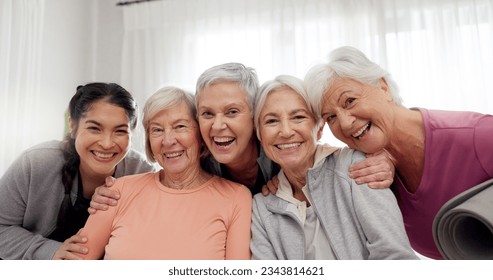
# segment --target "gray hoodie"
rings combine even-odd
[[[395,198],[390,189],[371,189],[366,184],[358,185],[349,177],[348,172],[350,165],[365,158],[364,154],[348,148],[344,148],[322,158],[315,166],[307,171],[307,184],[310,201],[323,229],[329,240],[330,245],[337,259],[418,259],[411,247],[404,228],[402,217]],[[265,196],[259,194],[254,197],[253,204],[251,250],[253,259],[295,259],[299,260],[305,258],[305,239],[303,222],[299,218],[291,209],[290,202],[276,195]]]

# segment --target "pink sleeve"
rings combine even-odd
[[[492,178],[493,178],[493,123],[493,116],[487,115],[478,122],[475,131],[474,140],[476,152],[480,162],[486,173]]]
[[[88,249],[88,253],[86,255],[80,254],[76,254],[84,259],[89,260],[97,260],[104,256],[105,252],[105,248],[109,241],[112,232],[113,224],[120,204],[121,206],[123,197],[121,198],[117,206],[110,206],[108,210],[104,211],[99,210],[94,214],[90,215],[84,227],[79,231],[78,235],[87,237],[87,241],[85,245]],[[117,180],[113,188],[121,193],[120,190],[124,180]]]
[[[232,220],[228,228],[226,247],[226,259],[229,260],[243,260],[241,259],[249,260],[251,256],[249,247],[251,236],[251,224],[252,202],[252,197],[250,192],[247,188],[242,186],[237,189],[235,201],[236,203],[232,216]]]

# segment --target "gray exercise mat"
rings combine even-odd
[[[433,225],[433,236],[436,244],[439,250],[445,259],[493,259],[493,178],[468,190],[458,195],[447,202],[436,215]]]

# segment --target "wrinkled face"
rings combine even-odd
[[[130,121],[126,112],[123,108],[102,100],[96,102],[91,105],[85,116],[80,118],[77,124],[70,122],[71,133],[75,138],[75,148],[80,157],[80,169],[82,173],[95,176],[108,176],[113,174],[116,166],[126,155],[130,146]]]
[[[270,159],[277,163],[284,169],[305,170],[313,165],[313,161],[316,148],[316,142],[321,135],[321,130],[316,131],[316,123],[314,118],[310,112],[306,103],[299,94],[288,88],[282,88],[269,93],[259,116],[259,130],[262,146],[265,152]]]
[[[201,141],[199,129],[194,117],[190,111],[187,104],[183,101],[176,105],[160,112],[150,120],[147,132],[152,153],[155,160],[163,167],[165,174],[180,174],[195,170],[200,167],[200,157]]]
[[[335,137],[347,144],[349,147],[367,153],[374,153],[386,147],[392,134],[392,108],[393,104],[391,95],[385,82],[381,80],[378,86],[367,85],[348,78],[337,78],[322,99],[322,118],[326,121]]]
[[[205,88],[198,97],[197,102],[198,121],[200,126],[200,130],[205,143],[216,160],[221,163],[228,165],[240,161],[245,158],[252,155],[253,143],[252,138],[254,134],[253,114],[248,105],[246,93],[241,89],[237,83],[229,82],[220,82]]]

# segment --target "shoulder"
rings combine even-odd
[[[16,161],[18,165],[19,164],[23,166],[29,165],[34,166],[38,169],[51,169],[49,170],[58,169],[63,165],[64,161],[63,148],[65,142],[53,140],[55,141],[50,141],[41,143],[31,147],[22,152]]]
[[[222,193],[224,195],[229,196],[240,197],[243,199],[247,197],[250,201],[252,196],[250,191],[247,187],[243,185],[226,179],[215,175],[214,176],[211,180],[211,185],[212,183],[215,188],[215,189]]]
[[[154,183],[156,174],[154,171],[153,173],[146,173],[130,175],[127,175],[116,179],[114,186],[111,187],[123,194],[133,193],[140,192],[140,190]]]
[[[348,171],[350,166],[355,163],[365,159],[366,158],[365,154],[361,152],[347,147],[344,147],[337,150],[326,157],[324,163],[319,165],[316,169],[315,167],[312,172],[316,174],[321,172],[332,171],[339,174],[345,176],[343,177],[348,177]]]
[[[422,108],[418,108],[422,114],[425,125],[428,124],[433,128],[472,128],[485,123],[491,125],[493,122],[493,116],[476,112],[464,111],[457,111],[435,110],[430,110]]]

